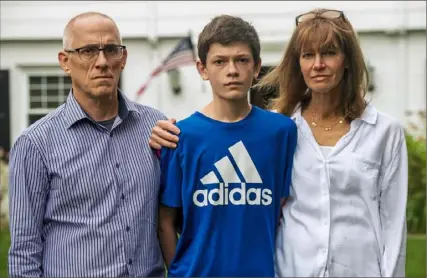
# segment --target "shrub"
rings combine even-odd
[[[426,233],[426,155],[426,120],[424,111],[417,112],[418,118],[421,118],[421,124],[410,124],[406,131],[406,136],[408,152],[408,162],[409,170],[407,212],[407,219],[408,233]],[[408,113],[409,115],[413,115],[413,113]]]

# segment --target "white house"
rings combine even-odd
[[[106,13],[116,21],[129,54],[128,62],[121,78],[121,87],[130,98],[134,99],[138,89],[151,72],[172,49],[180,38],[191,32],[195,45],[201,28],[214,16],[220,14],[238,15],[253,23],[261,36],[263,66],[273,66],[277,64],[293,29],[296,16],[313,8],[322,7],[343,10],[359,34],[365,57],[372,70],[374,90],[367,96],[382,111],[391,115],[406,125],[409,119],[404,115],[407,110],[426,110],[426,1],[360,2],[328,1],[295,2],[283,1],[221,1],[217,2],[171,1],[60,1],[54,2],[6,1],[1,3],[0,28],[0,145],[11,146],[24,128],[62,103],[71,85],[58,65],[57,54],[61,48],[63,29],[70,18],[84,11],[95,11]],[[209,85],[200,79],[194,66],[187,66],[180,69],[182,93],[176,94],[172,91],[166,74],[161,75],[153,81],[148,89],[138,101],[163,111],[167,116],[181,119],[208,102],[211,97]]]

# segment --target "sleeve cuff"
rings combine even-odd
[[[165,198],[161,198],[160,201],[161,204],[169,207],[180,208],[181,206],[180,202],[174,201],[176,200],[172,200]]]

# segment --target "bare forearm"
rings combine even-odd
[[[164,225],[160,225],[159,232],[159,237],[160,245],[167,268],[169,269],[170,266],[175,255],[178,237],[177,239],[177,231],[173,224],[162,224]]]

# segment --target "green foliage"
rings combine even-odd
[[[421,125],[410,124],[406,133],[406,137],[408,152],[409,175],[408,186],[407,218],[408,233],[426,233],[426,157],[425,116],[425,112],[420,111],[418,115],[421,120]]]

